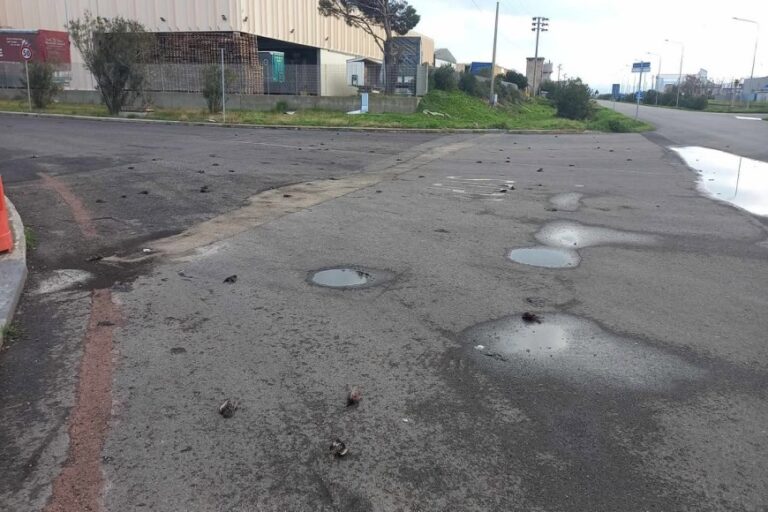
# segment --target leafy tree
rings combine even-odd
[[[62,88],[60,84],[56,83],[54,79],[55,68],[49,63],[32,62],[29,66],[29,87],[32,101],[35,107],[41,109],[49,105]],[[27,81],[23,77],[21,81],[23,88],[27,88]]]
[[[460,74],[458,86],[460,90],[472,96],[480,96],[480,91],[479,82],[476,76],[468,72],[464,72]]]
[[[415,9],[405,0],[319,0],[318,9],[323,16],[335,17],[343,20],[350,26],[360,28],[372,37],[384,55],[385,92],[390,93],[394,92],[397,74],[396,69],[398,57],[393,40],[396,35],[405,35],[419,23],[420,18]]]
[[[661,95],[657,90],[650,89],[644,93],[642,103],[649,105],[654,105],[661,99]]]
[[[146,80],[146,60],[153,43],[153,38],[139,22],[120,17],[106,18],[98,16],[94,17],[86,10],[82,19],[71,21],[67,28],[75,46],[83,56],[86,66],[96,79],[97,87],[110,114],[117,115],[126,104],[142,94]]]
[[[432,74],[433,85],[434,89],[448,91],[455,91],[458,87],[457,72],[449,65],[444,65],[434,70]]]
[[[211,65],[204,68],[202,72],[202,76],[203,86],[202,93],[205,99],[210,113],[216,113],[222,111],[223,107],[221,71],[220,67],[216,65]],[[231,85],[235,78],[234,74],[231,70],[225,69],[224,76],[224,84],[226,89],[229,90]]]
[[[576,79],[570,79],[564,82],[551,82],[542,84],[542,90],[546,84],[549,92],[547,97],[553,102],[557,109],[557,115],[564,118],[579,120],[585,119],[592,114],[591,89],[578,78]]]
[[[509,71],[505,74],[505,81],[516,84],[521,91],[525,90],[528,86],[528,81],[525,75],[524,75],[513,70]]]

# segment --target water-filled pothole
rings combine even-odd
[[[374,276],[370,273],[356,268],[333,268],[318,271],[313,273],[309,279],[312,283],[320,286],[334,288],[348,288],[361,287],[371,285],[374,280]]]
[[[558,210],[572,212],[577,211],[580,206],[580,202],[584,195],[580,193],[561,193],[563,194],[558,194],[550,198],[550,203]]]
[[[462,333],[462,339],[475,356],[494,362],[493,368],[505,372],[510,372],[518,377],[539,376],[558,378],[581,385],[607,385],[644,389],[660,389],[702,377],[704,372],[676,355],[671,355],[649,344],[610,333],[592,321],[571,315],[558,313],[546,313],[542,315],[542,323],[526,323],[518,314],[471,327]]]
[[[508,255],[509,260],[526,265],[549,268],[572,268],[578,266],[581,259],[577,251],[568,249],[540,246],[535,247],[518,249],[511,250]]]
[[[694,146],[672,148],[685,162],[688,166],[699,173],[698,189],[707,196],[714,199],[725,201],[759,216],[768,216],[768,163],[712,149]]]
[[[535,236],[538,241],[547,246],[573,249],[577,249],[601,245],[615,244],[638,245],[651,245],[657,241],[654,236],[622,231],[606,228],[584,225],[575,222],[563,221],[556,221],[545,225]]]

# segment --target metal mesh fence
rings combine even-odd
[[[365,63],[335,64],[281,64],[277,66],[267,58],[258,64],[230,63],[225,58],[224,69],[228,93],[248,95],[304,95],[345,96],[354,95],[361,91],[370,92],[383,92],[384,84],[381,67]],[[197,63],[148,63],[145,69],[147,80],[145,88],[146,92],[189,93],[203,93],[207,74],[219,81],[221,76],[221,61]],[[82,64],[73,64],[57,71],[54,79],[68,90],[94,91],[97,85],[89,70]],[[401,95],[421,94],[418,84],[427,80],[427,72],[410,65],[395,68],[394,94]],[[23,89],[22,80],[25,76],[24,63],[0,61],[0,89]]]

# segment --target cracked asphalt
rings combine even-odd
[[[31,278],[18,316],[22,334],[0,351],[0,452],[0,507],[4,510],[127,510],[252,511],[310,510],[759,511],[768,507],[768,396],[766,220],[699,195],[693,172],[655,138],[638,135],[439,135],[247,130],[2,117],[0,167],[9,193],[40,242],[31,255]],[[566,270],[526,266],[507,259],[510,249],[538,246],[537,231],[564,223],[625,235],[579,247],[580,265]],[[368,287],[338,290],[310,284],[312,272],[339,266],[363,269],[376,278]],[[160,253],[194,231],[203,221],[209,227],[194,250]],[[51,292],[52,272],[65,269],[87,271],[84,278]],[[235,234],[210,228],[234,219],[254,225]],[[233,417],[225,420],[216,410],[227,397],[240,403]],[[346,408],[346,392],[353,384],[363,391],[359,407]],[[336,437],[347,443],[349,455],[334,459],[328,448]],[[543,324],[524,324],[521,313],[536,312]],[[582,194],[560,210],[557,197]],[[313,186],[324,191],[323,200],[311,201]],[[87,382],[109,382],[93,393]],[[628,244],[630,234],[649,243]]]

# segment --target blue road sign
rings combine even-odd
[[[620,95],[620,84],[612,84],[612,97],[614,98],[618,98]]]
[[[635,73],[647,73],[651,71],[651,63],[649,62],[635,62],[632,66],[632,72]]]

